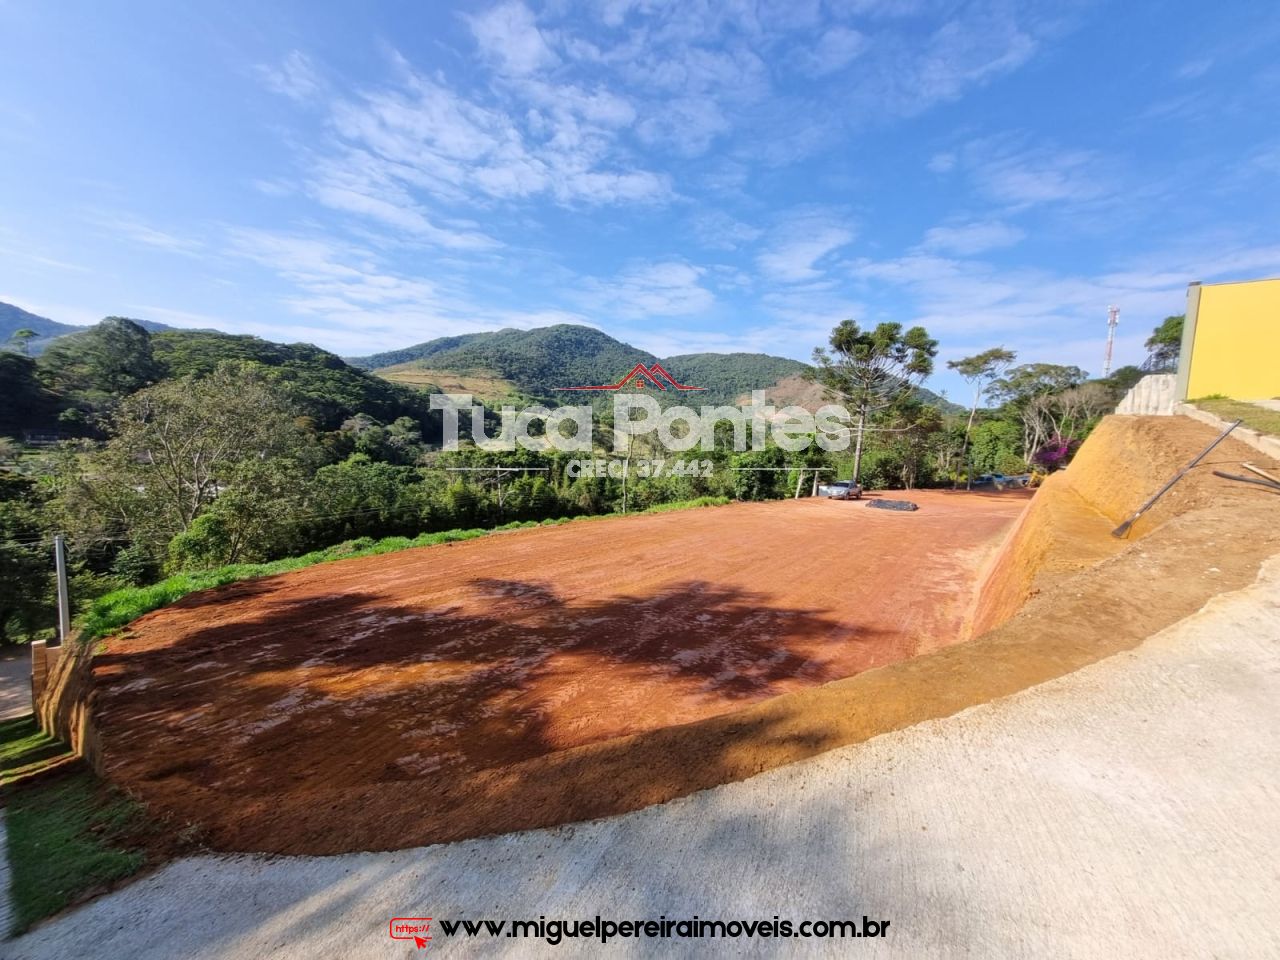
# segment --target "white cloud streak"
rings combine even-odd
[[[715,295],[702,284],[704,269],[678,259],[651,263],[634,264],[610,279],[587,278],[574,297],[601,320],[632,320],[706,314],[715,304]]]
[[[324,83],[308,57],[297,50],[293,50],[276,66],[261,65],[256,68],[257,75],[271,91],[297,101],[306,101],[320,94],[324,88]]]

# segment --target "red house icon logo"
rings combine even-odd
[[[699,391],[707,388],[678,383],[658,361],[647,367],[643,362],[639,362],[620,380],[613,384],[579,386],[556,388],[561,390],[582,391],[616,391],[629,387],[636,389],[655,387],[660,390]]]

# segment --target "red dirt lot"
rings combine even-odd
[[[214,847],[290,852],[392,847],[485,831],[483,819],[465,811],[468,783],[480,784],[487,772],[601,741],[703,719],[939,648],[960,639],[980,570],[1027,501],[1025,496],[912,491],[916,514],[868,509],[865,503],[813,500],[744,504],[544,527],[316,567],[194,595],[138,621],[93,658],[93,710],[106,774],[181,823],[198,823]],[[414,790],[422,830],[388,833],[369,821],[368,798],[392,783]],[[451,831],[455,815],[469,824]]]

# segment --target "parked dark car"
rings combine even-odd
[[[863,493],[861,486],[851,481],[833,481],[818,486],[818,496],[834,499],[848,500],[849,499],[860,500]]]
[[[1024,487],[1028,485],[1030,478],[1029,474],[1010,476],[999,473],[988,473],[975,476],[972,481],[972,486],[987,485],[993,485],[1000,489],[1011,486],[1020,486]]]

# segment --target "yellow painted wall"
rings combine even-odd
[[[1280,397],[1280,278],[1247,282],[1202,285],[1192,347],[1186,396],[1193,399],[1213,394],[1222,394],[1237,400],[1253,400]]]

